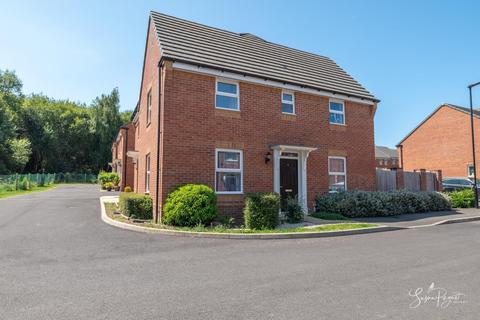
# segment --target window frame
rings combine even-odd
[[[228,80],[226,79],[216,78],[215,85],[215,99],[214,103],[216,109],[234,111],[240,111],[240,86],[238,81]],[[229,97],[237,98],[237,103],[238,107],[237,109],[233,109],[221,107],[217,106],[217,95],[219,95]],[[235,94],[234,94],[218,91],[218,83],[223,83],[235,85],[237,89],[237,93]]]
[[[216,148],[215,151],[215,174],[214,189],[216,194],[224,195],[243,194],[244,187],[243,182],[243,150],[236,149],[232,149]],[[217,191],[217,173],[226,172],[240,173],[240,191]],[[240,162],[239,169],[229,168],[218,168],[218,156],[219,152],[234,152],[239,153],[240,157]]]
[[[150,153],[147,153],[145,157],[145,193],[148,194],[150,193],[150,186],[151,168],[151,160]]]
[[[348,190],[347,185],[347,158],[342,156],[328,156],[328,180],[330,177],[330,175],[344,175],[345,187],[344,191],[346,191]],[[344,172],[335,172],[330,170],[330,159],[340,159],[344,161]],[[331,191],[330,188],[330,181],[328,184],[329,189],[329,193],[333,193],[338,191]]]
[[[474,177],[474,169],[475,169],[473,165],[474,164],[468,164],[467,167],[467,177],[472,178]],[[470,173],[470,167],[472,170],[471,169],[472,173]]]
[[[281,96],[281,108],[283,104],[287,104],[292,105],[293,112],[292,113],[288,112],[285,112],[281,109],[282,114],[291,115],[296,115],[295,100],[295,95],[293,91],[283,90],[282,89]],[[286,94],[288,94],[292,96],[292,101],[288,101],[283,99],[283,95]]]
[[[329,99],[329,123],[333,125],[337,125],[344,126],[346,125],[346,110],[345,101],[336,99]],[[333,122],[330,120],[330,114],[332,113],[339,114],[343,115],[343,123],[339,123]],[[341,104],[343,107],[343,111],[332,110],[331,108],[331,104],[334,103]]]
[[[150,88],[147,93],[147,125],[148,127],[151,123],[152,99],[152,89]]]

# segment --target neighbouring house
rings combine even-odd
[[[128,157],[127,153],[135,150],[135,128],[131,122],[120,128],[117,135],[115,140],[112,145],[112,172],[118,173],[120,180],[120,189],[122,192],[127,185],[133,188],[134,182],[134,161],[132,157]]]
[[[375,146],[375,151],[376,167],[379,168],[391,169],[395,169],[399,168],[399,158],[397,150],[383,146]]]
[[[374,114],[379,100],[375,97],[329,58],[272,43],[251,34],[230,32],[151,11],[148,23],[139,103],[133,114],[135,133],[135,151],[130,153],[136,162],[134,191],[153,196],[155,220],[159,220],[166,196],[178,186],[187,183],[201,183],[210,186],[218,195],[219,214],[241,218],[245,192],[278,192],[283,199],[297,196],[304,209],[312,208],[315,195],[337,190],[352,189],[375,190]]]
[[[472,145],[470,119],[470,109],[451,104],[442,104],[406,136],[401,140],[397,146],[400,157],[400,163],[404,170],[416,170],[420,169],[435,170],[442,170],[443,177],[473,177]],[[476,140],[476,157],[480,160],[480,110],[474,110],[474,124]]]

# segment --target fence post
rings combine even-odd
[[[399,190],[405,189],[405,181],[403,168],[396,168],[398,169],[394,169],[396,173],[396,189]]]
[[[436,191],[440,191],[439,192],[443,191],[443,184],[442,182],[443,178],[442,174],[442,170],[437,170],[436,173]]]
[[[427,191],[427,176],[426,169],[420,169],[420,191]]]

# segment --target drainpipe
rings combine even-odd
[[[160,138],[161,130],[160,126],[161,116],[161,91],[162,81],[161,83],[162,77],[162,69],[163,59],[161,58],[158,64],[158,97],[157,120],[157,150],[156,173],[156,186],[155,213],[154,222],[158,224],[159,216],[159,178],[160,172],[159,168],[160,164]]]
[[[121,185],[121,189],[125,190],[124,189],[126,185],[126,176],[127,172],[126,168],[127,164],[127,153],[128,147],[127,149],[128,143],[128,127],[125,127],[124,129],[125,135],[125,139],[123,155],[123,177]]]
[[[404,168],[403,163],[403,145],[397,145],[397,146],[400,150],[400,167],[403,169]]]

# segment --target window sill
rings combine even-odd
[[[222,196],[237,195],[242,195],[245,193],[241,192],[215,192],[217,195]]]
[[[334,123],[330,122],[329,124],[332,125],[344,127],[346,127],[346,124],[345,123],[341,124],[343,123]]]
[[[232,111],[236,112],[240,112],[240,108],[236,109],[232,109],[219,107],[215,106],[215,109],[220,110]]]
[[[227,109],[215,108],[215,116],[229,117],[232,118],[241,118],[241,115],[240,110]]]
[[[282,113],[281,115],[281,119],[287,121],[296,121],[296,118],[297,120],[296,114],[294,114]]]

